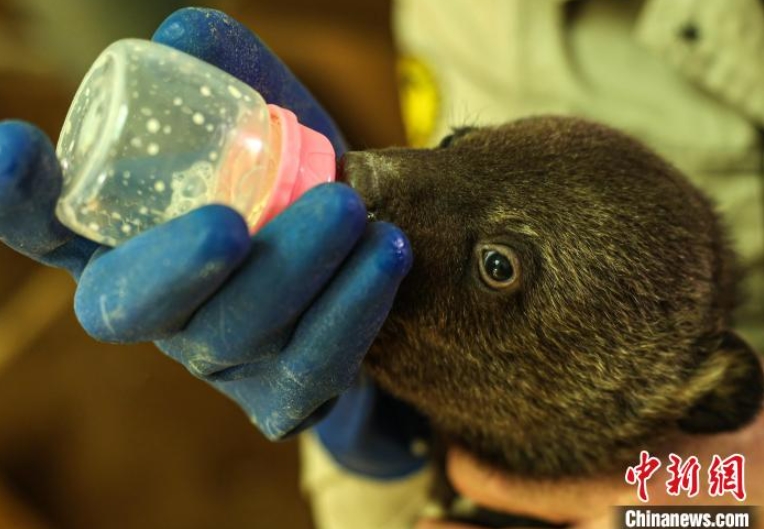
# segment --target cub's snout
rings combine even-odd
[[[341,158],[338,164],[338,171],[337,180],[349,185],[361,194],[368,210],[372,212],[379,199],[380,192],[379,183],[380,173],[385,177],[391,177],[395,172],[388,170],[383,171],[381,166],[384,165],[384,157],[371,152],[358,151],[345,153]]]
[[[522,120],[499,128],[460,129],[434,149],[390,149],[346,154],[340,170],[344,180],[357,189],[376,218],[397,223],[410,239],[415,257],[411,273],[403,283],[393,309],[365,364],[380,385],[423,411],[446,436],[490,461],[518,472],[536,476],[582,475],[617,469],[674,430],[710,432],[734,429],[753,419],[762,405],[762,373],[756,354],[730,330],[736,280],[734,260],[710,203],[679,172],[632,139],[609,128],[577,119],[545,117]]]

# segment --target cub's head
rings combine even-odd
[[[614,470],[675,428],[693,432],[724,431],[746,424],[759,410],[762,397],[762,373],[756,354],[730,330],[734,288],[733,263],[717,219],[707,199],[678,172],[634,140],[611,129],[577,119],[544,117],[518,121],[502,127],[458,130],[433,150],[389,149],[346,154],[343,177],[362,194],[370,211],[379,219],[397,223],[410,238],[416,260],[386,324],[367,357],[367,369],[383,388],[418,407],[448,436],[488,460],[517,472],[539,476],[580,475]]]

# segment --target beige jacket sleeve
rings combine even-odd
[[[307,432],[300,437],[300,451],[302,466],[301,485],[310,502],[316,529],[411,529],[418,519],[425,514],[433,515],[438,512],[428,505],[428,494],[431,472],[428,468],[401,479],[389,480],[375,480],[351,473],[338,465],[313,433]]]
[[[636,30],[636,38],[657,56],[662,58],[690,81],[707,90],[722,102],[750,119],[760,127],[764,126],[764,30],[764,4],[758,0],[727,0],[723,1],[693,0],[649,0],[640,14]]]

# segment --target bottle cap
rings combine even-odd
[[[329,140],[323,135],[299,123],[294,113],[276,105],[268,104],[271,122],[271,146],[274,151],[274,161],[277,165],[276,184],[259,220],[252,231],[256,231],[296,200],[312,187],[335,180],[336,163],[335,152]]]

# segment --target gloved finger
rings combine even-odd
[[[376,337],[390,310],[399,285],[410,269],[413,259],[410,244],[401,230],[390,223],[376,222],[370,224],[358,249],[325,291],[302,317],[286,349],[280,357],[282,365],[296,377],[320,394],[322,386],[345,391],[356,378],[363,358]]]
[[[75,298],[75,310],[82,325],[88,333],[100,340],[121,343],[153,340],[178,330],[198,307],[222,284],[229,275],[245,258],[249,250],[250,240],[246,224],[239,214],[224,205],[206,206],[138,235],[117,248],[98,252],[82,275]]]
[[[286,349],[278,355],[229,369],[214,376],[215,385],[244,405],[249,417],[267,437],[273,440],[282,438],[301,426],[308,417],[326,401],[338,395],[350,386],[356,378],[363,358],[383,323],[391,307],[397,287],[410,268],[412,259],[409,244],[400,230],[391,224],[375,223],[370,225],[359,246],[337,276],[304,315]]]
[[[74,234],[59,222],[54,213],[55,207],[61,190],[62,180],[60,169],[53,146],[43,132],[31,124],[17,121],[0,122],[0,240],[16,250],[40,262],[65,268],[77,276],[98,245]]]
[[[193,55],[218,67],[245,82],[260,92],[266,101],[289,109],[295,113],[302,124],[320,132],[329,138],[338,154],[345,152],[344,142],[335,124],[326,112],[294,75],[260,39],[242,24],[220,11],[200,8],[184,8],[170,15],[159,27],[152,38],[156,41]]]
[[[366,210],[357,192],[342,184],[326,184],[313,189],[275,218],[254,236],[250,256],[233,278],[196,313],[185,329],[177,335],[159,343],[160,347],[185,365],[197,376],[205,377],[227,368],[250,362],[280,350],[294,324],[334,274],[363,233],[366,222]]]

